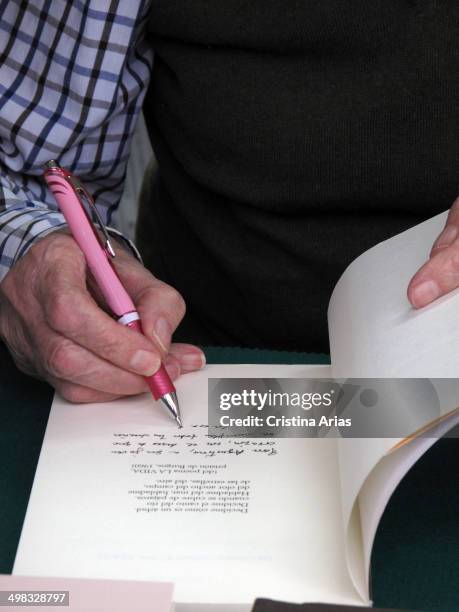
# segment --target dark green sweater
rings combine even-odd
[[[203,343],[323,351],[328,349],[326,311],[332,288],[347,265],[367,248],[449,207],[459,190],[459,5],[458,1],[358,0],[347,2],[340,0],[152,0],[149,34],[155,53],[153,79],[144,109],[159,167],[159,177],[154,186],[148,214],[142,216],[143,233],[154,247],[150,265],[158,276],[179,289],[188,303],[188,316],[177,337]]]

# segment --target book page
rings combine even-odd
[[[247,604],[247,610],[257,596],[292,601],[324,601],[354,604],[363,603],[349,579],[344,550],[344,539],[336,439],[208,438],[207,429],[207,377],[321,377],[329,375],[329,367],[245,366],[208,366],[205,371],[180,377],[177,387],[181,402],[185,428],[179,430],[149,395],[105,404],[72,405],[56,397],[52,408],[14,568],[15,574],[170,581],[175,583],[175,600],[179,603]]]

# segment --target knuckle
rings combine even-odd
[[[179,292],[174,288],[164,283],[159,286],[152,286],[145,289],[139,297],[139,305],[141,305],[142,309],[148,311],[149,306],[161,304],[161,308],[166,314],[171,315],[171,314],[176,318],[181,319],[185,315],[186,307],[185,301]]]
[[[93,343],[91,347],[93,351],[102,357],[110,360],[110,357],[115,357],[120,354],[120,348],[123,344],[124,336],[118,337],[117,335],[101,330],[98,333],[93,335]],[[120,324],[120,334],[125,332]],[[125,351],[121,351],[121,355],[125,355]],[[136,336],[134,340],[138,340]]]
[[[75,295],[64,291],[59,291],[53,288],[50,292],[46,305],[46,317],[48,322],[53,329],[63,334],[74,332],[78,326],[78,318],[76,315],[76,302]]]
[[[127,340],[125,328],[123,325],[114,324],[110,319],[94,317],[89,312],[87,317],[81,321],[75,321],[74,328],[78,330],[78,335],[77,342],[98,355],[105,358],[126,352],[120,348]],[[85,324],[86,329],[82,328]]]
[[[9,345],[8,348],[10,354],[17,368],[24,373],[30,376],[36,377],[38,374],[37,368],[33,362],[23,351],[19,350],[15,347],[13,345]]]
[[[12,293],[14,288],[15,282],[15,275],[12,267],[2,281],[0,285],[0,294],[4,299]]]
[[[162,290],[163,297],[164,301],[168,303],[170,309],[177,313],[181,318],[184,316],[186,309],[185,301],[179,292],[174,288],[169,286],[165,286]]]
[[[10,312],[4,311],[0,308],[0,337],[4,342],[18,369],[27,374],[36,375],[37,369],[34,360],[34,353],[27,333],[23,326],[22,322]]]
[[[30,285],[27,278],[22,274],[22,270],[15,264],[9,271],[1,283],[0,288],[0,308],[3,310],[9,307],[14,311],[21,312],[23,310],[26,303],[29,310],[30,308],[30,301],[28,293]]]
[[[186,304],[184,299],[180,294],[179,296],[179,300],[177,305],[177,309],[180,320],[185,316],[186,310]]]
[[[68,341],[62,340],[57,342],[49,354],[46,358],[46,366],[49,373],[54,377],[61,379],[75,379],[81,372],[81,361],[79,357],[79,350],[77,346]]]
[[[453,280],[457,282],[457,278],[459,274],[459,250],[456,248],[450,248],[450,255],[447,261],[446,265],[444,269],[438,271],[438,275],[442,278]]]
[[[72,403],[87,403],[90,399],[85,389],[74,385],[68,385],[64,384],[56,387],[59,392],[64,399]]]
[[[78,263],[83,262],[84,257],[71,235],[64,231],[57,231],[50,234],[38,243],[35,252],[45,264],[49,264],[53,268],[65,261],[70,261]]]

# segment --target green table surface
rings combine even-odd
[[[459,444],[457,439],[442,439],[412,468],[392,497],[378,529],[372,556],[372,586],[374,603],[378,606],[436,612],[459,612],[459,502],[458,469]],[[53,392],[47,384],[24,375],[16,369],[4,346],[0,345],[0,551],[0,574],[11,572],[49,413]],[[242,349],[208,348],[206,354],[208,363],[328,363],[328,356]]]

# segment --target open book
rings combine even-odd
[[[179,431],[162,410],[152,408],[151,397],[141,396],[108,404],[74,406],[55,396],[14,567],[15,574],[166,581],[175,583],[176,610],[249,610],[256,597],[302,602],[307,601],[369,605],[369,568],[372,542],[385,505],[401,478],[436,438],[458,422],[459,389],[445,400],[444,418],[431,425],[431,435],[409,440],[374,438],[277,439],[209,437],[207,429],[207,378],[384,377],[457,377],[459,345],[459,297],[456,293],[421,311],[413,312],[405,296],[408,280],[425,259],[444,222],[443,214],[367,251],[348,268],[334,290],[329,309],[332,366],[224,365],[208,366],[204,371],[182,377],[177,384],[185,427]]]

